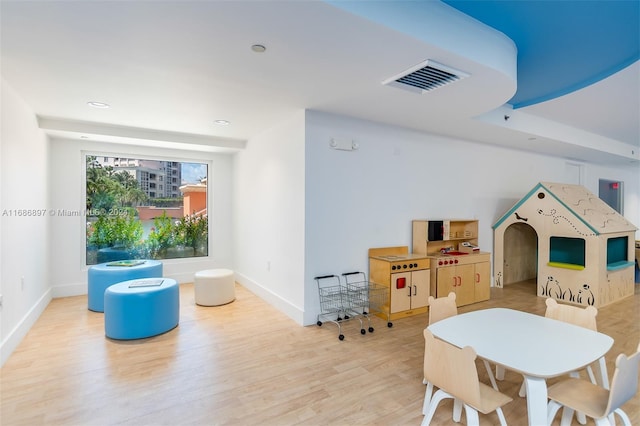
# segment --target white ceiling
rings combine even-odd
[[[241,149],[249,139],[301,109],[312,109],[371,120],[428,132],[562,156],[580,161],[627,164],[640,161],[640,67],[639,62],[607,79],[561,98],[514,111],[506,103],[517,89],[508,61],[496,65],[494,55],[507,55],[513,47],[504,36],[487,28],[479,36],[459,30],[461,23],[441,26],[435,40],[392,29],[321,1],[211,1],[115,2],[93,1],[3,1],[0,5],[2,76],[39,115],[41,127],[53,136],[177,147],[197,150],[230,151]],[[428,58],[468,72],[471,77],[423,95],[384,86],[380,82]],[[472,46],[476,55],[490,44],[501,49],[487,54],[486,60],[465,52],[456,46]],[[107,102],[112,108],[98,109],[86,106],[88,101]],[[256,43],[266,45],[266,53],[255,53],[249,48]],[[217,118],[231,121],[227,127],[214,124]],[[439,4],[442,13],[449,13],[448,6]]]

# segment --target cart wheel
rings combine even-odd
[[[374,328],[373,327],[369,327],[368,330],[370,333],[374,332]]]
[[[361,334],[364,335],[366,334],[366,330],[364,328],[360,330]]]
[[[341,333],[338,337],[340,341],[344,340],[344,335],[342,334]]]
[[[345,320],[350,318],[349,315],[345,315],[344,320],[345,318]]]
[[[323,323],[321,321],[317,321],[317,323],[315,323],[319,326],[322,326]]]
[[[341,317],[337,317],[336,321],[342,321],[342,318]]]
[[[387,325],[390,329],[393,325],[391,322],[388,322]]]

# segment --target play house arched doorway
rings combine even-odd
[[[530,280],[535,290],[537,281],[538,237],[536,230],[531,226],[525,223],[518,222],[510,225],[504,230],[503,249],[503,284],[506,285]]]

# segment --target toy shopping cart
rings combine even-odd
[[[393,326],[389,314],[385,311],[384,307],[388,305],[389,295],[389,288],[372,282],[368,281],[364,272],[350,272],[342,274],[345,282],[347,298],[352,310],[366,318],[369,326],[368,331],[373,333],[374,329],[371,325],[371,314],[382,316],[386,316],[388,328]]]
[[[353,309],[351,303],[346,287],[341,284],[340,279],[337,275],[319,276],[314,278],[318,285],[321,312],[317,317],[317,325],[322,326],[324,320],[328,320],[338,326],[338,336],[339,340],[344,340],[344,336],[342,332],[341,323],[356,318],[360,321],[361,334],[365,334],[367,330],[363,327],[362,318],[363,314]]]

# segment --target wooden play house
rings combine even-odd
[[[636,227],[598,197],[582,186],[557,183],[540,182],[494,224],[494,282],[497,287],[502,287],[506,284],[535,279],[537,284],[537,295],[579,305],[601,307],[634,294],[634,239]]]

